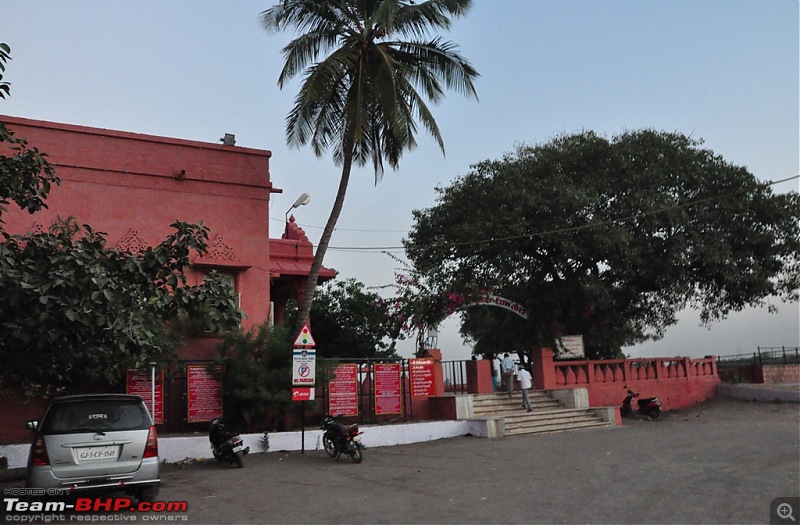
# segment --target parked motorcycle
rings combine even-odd
[[[249,447],[244,447],[242,438],[235,432],[228,430],[225,426],[221,418],[216,418],[211,422],[209,430],[209,438],[214,457],[219,461],[234,464],[239,468],[243,468],[243,457],[249,453]]]
[[[325,416],[322,421],[321,425],[321,429],[325,431],[322,437],[322,441],[325,452],[332,458],[338,459],[342,454],[348,454],[354,463],[361,463],[363,459],[363,453],[364,447],[360,440],[360,436],[364,433],[359,431],[358,424],[353,424],[348,426],[338,423],[333,416]]]
[[[638,408],[637,414],[655,419],[660,417],[662,403],[658,401],[658,397],[649,397],[647,398],[641,398],[637,400]],[[627,394],[622,404],[621,411],[622,417],[629,417],[634,414],[631,404],[633,398],[638,398],[640,394],[639,393],[635,393],[626,386]]]

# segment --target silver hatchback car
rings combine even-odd
[[[141,397],[121,394],[91,394],[60,397],[50,403],[39,421],[28,421],[27,428],[36,432],[30,451],[26,479],[26,488],[55,488],[68,489],[72,492],[96,492],[123,490],[141,500],[152,500],[157,496],[160,485],[160,466],[156,430],[150,415]]]

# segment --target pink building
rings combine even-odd
[[[210,250],[203,258],[195,256],[188,274],[189,285],[199,284],[207,272],[214,270],[228,276],[247,317],[242,323],[245,329],[265,323],[273,314],[280,322],[287,299],[300,297],[311,265],[313,247],[303,231],[292,220],[281,239],[271,239],[269,228],[269,195],[282,192],[273,186],[270,175],[270,151],[177,139],[4,116],[0,120],[17,136],[48,155],[62,184],[53,187],[46,201],[48,208],[31,215],[11,205],[3,216],[7,232],[18,233],[46,229],[58,217],[75,216],[79,222],[106,233],[109,244],[130,252],[137,252],[162,241],[171,231],[170,224],[177,220],[204,224],[210,228]],[[217,338],[193,338],[179,356],[187,362],[211,360],[215,357]],[[319,282],[335,277],[335,271],[323,268]]]

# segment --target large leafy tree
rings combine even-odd
[[[746,168],[732,164],[683,134],[646,130],[630,132],[608,139],[589,132],[559,137],[546,144],[520,147],[500,159],[481,162],[447,188],[440,188],[436,206],[414,212],[415,224],[406,242],[407,254],[420,272],[428,274],[441,288],[473,293],[492,288],[530,308],[532,317],[526,322],[501,310],[466,310],[461,332],[482,341],[493,336],[487,315],[498,318],[495,326],[530,345],[553,345],[558,335],[583,334],[589,357],[618,356],[622,346],[662,337],[668,327],[676,322],[676,313],[688,306],[699,310],[705,323],[724,318],[729,312],[762,304],[769,295],[796,302],[800,285],[800,198],[797,193],[774,194],[769,184],[759,182]]]
[[[218,333],[237,327],[241,317],[229,284],[218,275],[208,274],[201,285],[188,287],[185,275],[192,251],[204,252],[207,248],[208,228],[176,221],[172,226],[176,230],[158,245],[138,254],[123,253],[108,246],[104,234],[68,220],[54,224],[48,232],[11,235],[3,232],[4,241],[0,245],[0,323],[4,335],[0,340],[0,358],[4,364],[0,389],[21,389],[30,394],[60,391],[82,383],[103,382],[114,384],[122,378],[126,368],[143,366],[151,362],[166,364],[175,358],[175,352],[185,334],[207,330]]]
[[[294,105],[286,120],[287,143],[298,147],[309,144],[317,156],[331,149],[335,163],[341,166],[340,182],[331,212],[319,242],[298,311],[296,331],[308,320],[315,287],[328,245],[343,206],[353,164],[361,166],[371,161],[377,182],[382,177],[384,161],[397,170],[402,153],[416,146],[417,119],[445,151],[438,127],[426,103],[426,99],[435,103],[441,100],[446,88],[477,98],[473,83],[479,73],[458,53],[455,44],[429,35],[432,31],[449,28],[452,18],[463,15],[470,6],[470,0],[431,0],[418,2],[395,0],[284,0],[260,14],[263,25],[268,31],[295,30],[301,34],[284,48],[285,62],[277,83],[282,88],[298,74],[303,77]]]

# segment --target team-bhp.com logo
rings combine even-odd
[[[83,522],[116,521],[187,521],[188,502],[184,501],[137,501],[124,497],[78,497],[67,500],[53,499],[51,494],[43,496],[9,496],[7,492],[2,503],[3,517],[6,522],[19,523]]]

